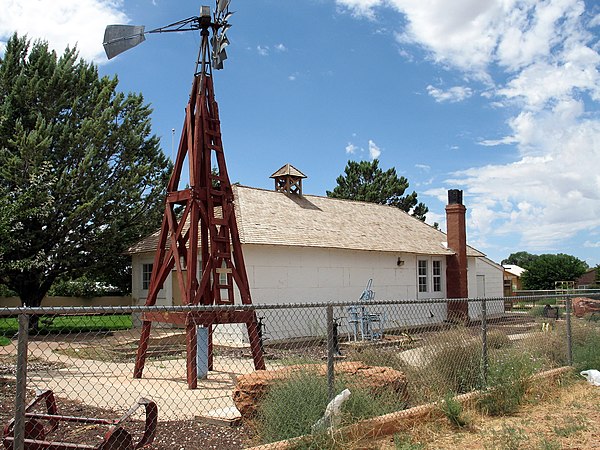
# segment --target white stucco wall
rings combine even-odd
[[[486,258],[471,258],[468,263],[469,265],[468,290],[470,298],[494,298],[503,296],[503,270],[501,266]],[[487,315],[493,315],[504,313],[504,304],[503,300],[487,302]],[[471,303],[469,306],[469,316],[473,319],[477,319],[481,317],[481,304]],[[481,282],[483,277],[484,283]]]
[[[299,303],[346,302],[357,301],[364,290],[369,279],[373,280],[372,288],[376,300],[416,300],[410,305],[378,306],[369,307],[368,312],[379,317],[387,328],[419,324],[438,323],[446,319],[446,303],[430,304],[426,298],[444,298],[446,294],[446,258],[386,252],[352,251],[348,250],[256,245],[244,245],[244,255],[253,303],[269,305]],[[273,339],[282,339],[301,336],[325,336],[325,308],[301,308],[303,309],[260,310],[258,315],[264,318],[266,337]],[[477,297],[477,276],[485,277],[485,297],[502,297],[502,269],[484,258],[469,258],[468,281],[469,297]],[[427,260],[431,276],[431,260],[440,260],[442,264],[442,292],[432,292],[430,275],[429,293],[417,293],[417,262],[420,258]],[[142,264],[152,263],[153,254],[134,255],[133,262],[133,298],[143,305],[148,291],[142,291]],[[215,339],[224,342],[236,342],[247,341],[245,326],[233,325],[219,325],[215,331]],[[173,298],[172,282],[169,276],[159,294],[157,305],[172,304]],[[335,308],[334,317],[340,317],[340,333],[352,333],[352,325],[348,323],[349,311],[345,308]],[[473,319],[481,316],[480,306],[470,305],[469,313]],[[504,305],[488,305],[488,313],[500,312]],[[236,303],[239,303],[239,295],[236,291]]]

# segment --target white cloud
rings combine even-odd
[[[355,154],[359,149],[358,147],[351,143],[347,143],[349,144],[345,147],[346,154]]]
[[[374,20],[375,16],[373,8],[382,4],[384,2],[381,0],[338,0],[335,2],[350,11],[354,16],[358,17],[362,17]]]
[[[376,145],[374,141],[370,140],[368,141],[369,149],[369,156],[371,160],[377,159],[381,155],[381,151],[379,147]]]
[[[396,37],[402,48],[415,45],[426,51],[430,60],[446,69],[460,71],[466,79],[485,83],[482,98],[492,108],[506,108],[509,134],[499,138],[482,138],[479,144],[486,146],[510,145],[514,149],[512,162],[465,169],[455,173],[449,183],[466,191],[470,216],[470,241],[492,246],[494,237],[511,234],[512,247],[547,250],[562,244],[579,233],[589,235],[600,232],[600,176],[595,168],[600,167],[600,43],[596,26],[600,25],[600,16],[594,7],[581,0],[426,0],[335,0],[355,14],[373,18],[375,7],[390,7],[402,15]],[[474,91],[452,91],[429,85],[426,90],[437,102],[460,100]],[[586,246],[597,244],[588,239]]]
[[[584,244],[585,247],[588,248],[600,248],[600,241],[594,242],[589,241],[585,241]]]
[[[445,102],[450,102],[452,103],[462,101],[472,96],[473,92],[471,88],[463,86],[455,86],[445,91],[439,88],[435,88],[433,85],[428,85],[426,89],[431,97],[432,96],[438,103]]]
[[[288,76],[288,80],[291,81],[295,81],[297,79],[297,75],[296,74],[292,74]]]
[[[260,56],[268,56],[270,50],[268,46],[264,46],[258,45],[256,48],[257,51]]]
[[[285,45],[281,43],[279,43],[273,48],[278,51],[283,52],[287,51],[287,49]]]
[[[428,172],[431,168],[431,166],[426,164],[415,164],[415,168],[421,169],[423,171]]]
[[[75,2],[70,0],[57,0],[42,2],[34,0],[2,0],[0,19],[0,40],[6,42],[15,31],[21,35],[27,34],[30,39],[42,39],[48,41],[50,47],[61,54],[67,46],[72,47],[77,46],[80,56],[89,61],[93,61],[97,63],[106,62],[102,45],[102,37],[107,24],[125,24],[130,21],[123,11],[123,2],[119,0],[79,0]],[[0,42],[0,52],[5,44]]]

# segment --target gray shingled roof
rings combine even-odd
[[[309,195],[300,196],[267,190],[240,186],[233,186],[237,219],[241,243],[248,244],[277,245],[396,252],[433,255],[447,255],[455,252],[445,247],[446,235],[395,207]],[[131,254],[156,250],[158,231],[128,249]],[[467,253],[470,256],[485,256],[469,246]]]

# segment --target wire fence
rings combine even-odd
[[[442,398],[448,393],[458,394],[487,387],[497,376],[518,376],[506,370],[535,372],[573,364],[574,353],[589,337],[589,332],[600,333],[597,323],[600,312],[572,310],[573,295],[546,295],[542,298],[530,296],[484,299],[456,299],[207,307],[0,308],[0,423],[5,425],[3,441],[6,448],[34,448],[32,442],[59,442],[53,448],[199,448],[215,442],[214,427],[189,444],[180,439],[175,446],[162,438],[195,423],[197,429],[242,423],[243,437],[218,448],[240,448],[309,433],[324,424],[320,419],[328,402],[347,388],[351,394],[348,401],[352,421],[396,411]],[[224,321],[240,311],[259,324],[250,334],[246,322],[206,327],[206,316]],[[148,337],[141,332],[144,319],[183,316],[182,326],[152,321]],[[146,344],[141,370],[134,376],[135,368],[140,366],[140,342]],[[585,294],[588,299],[600,299],[598,291]],[[449,314],[460,309],[469,316]],[[255,370],[263,361],[267,370]],[[191,390],[190,374],[196,377]],[[511,360],[510,369],[502,361]]]

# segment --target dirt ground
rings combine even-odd
[[[493,418],[485,416],[473,409],[466,409],[464,415],[469,425],[461,429],[452,426],[446,418],[441,414],[396,436],[378,441],[374,445],[368,444],[362,448],[415,450],[422,449],[474,449],[497,450],[519,450],[600,449],[600,387],[590,385],[585,381],[579,381],[563,386],[552,386],[543,393],[539,392],[533,395],[515,416]]]
[[[249,432],[243,427],[219,426],[188,420],[180,421],[160,421],[153,444],[144,448],[151,450],[194,450],[200,448],[206,449],[235,450],[247,447],[251,437]],[[107,430],[107,426],[77,425],[61,423],[58,430],[47,438],[49,440],[96,445],[102,441],[102,437]],[[94,407],[74,401],[57,398],[59,414],[80,417],[88,417],[116,419],[119,415],[109,410]],[[15,381],[0,377],[0,423],[2,427],[11,419],[14,405]],[[143,423],[138,422],[127,422],[124,428],[134,436],[134,440],[140,437],[143,431]],[[28,392],[28,399],[34,396],[34,392]]]
[[[494,418],[485,416],[473,409],[466,408],[463,415],[468,424],[463,428],[456,428],[440,413],[433,416],[395,436],[375,441],[339,446],[344,449],[422,450],[437,449],[533,450],[579,449],[584,450],[600,449],[600,387],[591,386],[584,380],[562,386],[552,386],[542,392],[533,393],[518,413],[512,416]],[[191,421],[160,421],[154,443],[147,449],[215,449],[232,450],[252,446],[252,434],[243,427],[218,426]],[[69,442],[98,444],[107,427],[61,425],[61,431],[52,438]],[[77,402],[58,399],[60,414],[84,417],[116,418],[112,411],[91,407]],[[15,381],[0,377],[0,424],[7,424],[14,406]],[[141,433],[142,425],[139,421],[127,424],[126,429],[135,435]]]

